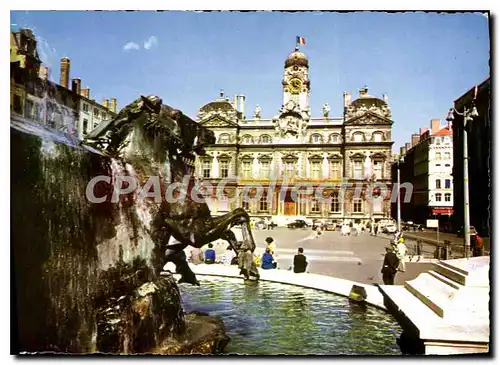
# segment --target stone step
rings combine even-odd
[[[467,276],[460,272],[455,270],[448,266],[443,265],[442,262],[441,262],[434,264],[434,271],[435,271],[444,276],[450,280],[455,282],[461,285],[466,285],[467,281]]]
[[[460,267],[457,266],[452,262],[456,260],[451,260],[453,261],[440,261],[439,263],[444,266],[460,273],[465,276],[468,276],[469,274],[470,273],[466,270]]]
[[[439,280],[443,282],[456,289],[459,289],[464,286],[450,279],[434,270],[429,270],[428,273],[429,274]]]
[[[404,287],[435,313],[443,319],[445,310],[450,307],[455,296],[458,291],[455,288],[427,273],[421,273],[416,279],[406,282]]]

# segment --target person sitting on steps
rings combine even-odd
[[[268,248],[266,248],[266,250],[262,257],[262,263],[261,268],[266,270],[269,269],[275,269],[277,268],[277,264],[274,259],[273,255],[271,254],[271,250]]]
[[[215,262],[216,257],[216,253],[214,249],[213,248],[213,244],[211,243],[208,244],[208,249],[206,250],[204,254],[205,256],[205,264],[214,264]]]
[[[298,247],[298,252],[294,257],[293,265],[293,269],[294,273],[304,273],[306,270],[308,263],[306,259],[306,257],[303,253],[304,251],[302,247]]]

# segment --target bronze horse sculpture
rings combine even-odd
[[[242,250],[254,252],[255,244],[251,231],[249,214],[243,209],[238,208],[222,216],[212,217],[208,206],[204,200],[193,199],[193,194],[202,194],[197,187],[188,162],[194,160],[196,154],[201,156],[205,154],[204,146],[215,143],[215,137],[213,132],[193,121],[181,112],[162,103],[161,99],[153,95],[146,97],[142,96],[122,109],[114,119],[102,123],[86,137],[85,143],[96,146],[109,155],[131,165],[140,175],[157,174],[169,186],[176,184],[182,188],[175,190],[184,199],[164,199],[164,193],[159,204],[148,201],[152,214],[151,226],[146,228],[154,243],[154,269],[159,274],[167,262],[174,262],[177,271],[181,276],[179,283],[185,282],[195,285],[200,284],[188,264],[184,249],[188,246],[199,248],[218,239],[225,239],[238,255],[242,245]],[[241,274],[246,278],[259,279],[258,271],[254,264],[247,259],[240,263]],[[234,225],[241,225],[245,246],[239,243],[231,229]]]

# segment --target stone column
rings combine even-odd
[[[259,162],[257,157],[257,153],[254,153],[253,155],[253,159],[252,174],[254,179],[258,178],[259,176]]]
[[[301,178],[304,176],[303,173],[302,165],[303,159],[304,157],[302,153],[299,153],[298,159],[296,163],[296,176],[297,178]]]
[[[324,153],[323,156],[322,171],[322,175],[323,179],[327,179],[329,176],[329,163],[327,157],[327,153]]]
[[[218,178],[219,176],[219,166],[217,156],[217,152],[214,152],[214,155],[212,160],[211,175],[212,178]]]

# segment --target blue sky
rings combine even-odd
[[[311,88],[311,107],[313,116],[320,116],[323,103],[328,102],[333,116],[342,116],[343,92],[348,91],[356,98],[360,88],[367,84],[370,95],[381,96],[386,92],[393,115],[394,152],[421,126],[428,127],[431,118],[441,118],[444,124],[447,111],[455,99],[489,75],[489,39],[488,20],[480,14],[376,13],[296,13],[262,12],[246,13],[230,12],[206,13],[184,12],[43,12],[11,12],[11,23],[33,29],[37,37],[42,60],[52,68],[52,78],[59,82],[59,59],[65,56],[71,58],[71,77],[81,77],[83,87],[91,87],[91,96],[101,103],[103,97],[117,97],[119,108],[143,94],[158,94],[168,104],[195,118],[198,108],[218,97],[221,87],[230,98],[237,92],[247,95],[246,113],[249,118],[256,104],[261,105],[263,118],[276,115],[282,103],[281,82],[285,58],[294,49],[296,36],[306,37],[307,44],[300,49],[309,57]],[[136,43],[127,49],[123,47],[130,42]]]

